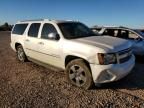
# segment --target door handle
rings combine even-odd
[[[44,43],[42,42],[40,42],[37,44],[44,45]]]
[[[27,39],[24,41],[28,42],[31,40]]]

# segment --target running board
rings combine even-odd
[[[63,69],[58,67],[48,64],[42,62],[34,59],[30,57],[27,57],[28,60],[33,62],[39,65],[47,68],[54,71],[61,72],[65,70]]]

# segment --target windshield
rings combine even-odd
[[[144,38],[144,30],[139,30],[141,33]]]
[[[58,25],[63,34],[66,39],[72,39],[86,37],[93,36],[97,36],[97,34],[96,34],[90,29],[88,27],[81,23],[75,22],[67,22],[65,23],[59,23]]]
[[[134,31],[143,37],[144,37],[144,31],[140,30],[134,30]]]

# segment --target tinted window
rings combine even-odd
[[[105,29],[104,33],[102,34],[105,35],[114,36],[114,34],[115,34],[113,29]]]
[[[134,33],[124,29],[108,29],[105,31],[105,35],[107,35],[121,38],[126,39],[134,39],[138,38],[137,34]]]
[[[21,35],[23,34],[25,30],[28,25],[29,24],[16,24],[12,32],[12,34],[16,34]]]
[[[48,39],[48,34],[52,33],[56,33],[57,35],[57,30],[55,28],[52,24],[44,24],[41,35],[41,38],[46,39]]]
[[[28,34],[28,36],[33,37],[37,37],[38,35],[39,30],[40,26],[40,23],[35,23],[31,24]]]
[[[144,30],[142,30],[140,31],[144,33]]]
[[[144,30],[135,30],[133,31],[140,35],[144,37]]]
[[[125,39],[129,39],[130,32],[128,30],[120,29],[119,28],[117,35],[117,37]]]
[[[139,37],[136,33],[130,32],[129,33],[129,39],[137,39]]]

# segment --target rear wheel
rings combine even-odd
[[[27,58],[24,51],[22,46],[20,44],[17,48],[17,56],[18,60],[22,62],[26,62],[27,60]]]
[[[90,69],[88,67],[85,62],[81,59],[77,59],[75,60],[74,60],[69,63],[68,64],[66,67],[67,77],[69,81],[69,82],[78,87],[80,87],[86,89],[90,89],[92,87],[93,83],[93,81]]]

